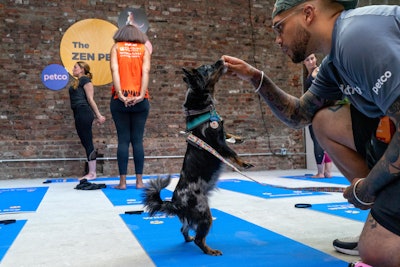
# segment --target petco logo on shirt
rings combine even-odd
[[[391,79],[392,73],[390,71],[386,71],[377,81],[375,85],[372,89],[374,93],[378,95],[379,93],[380,88],[387,82],[390,77]]]
[[[69,80],[69,75],[67,71],[63,66],[56,64],[51,64],[46,67],[42,72],[41,77],[42,83],[48,88],[52,90],[59,90],[65,87],[67,84]]]

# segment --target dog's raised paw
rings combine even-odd
[[[248,169],[254,167],[254,165],[253,164],[244,162],[242,166],[244,169]]]

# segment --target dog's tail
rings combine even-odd
[[[166,188],[169,184],[171,180],[170,175],[166,178],[159,178],[151,180],[149,182],[144,190],[143,199],[144,205],[149,213],[150,216],[153,216],[157,212],[164,212],[170,215],[176,215],[177,207],[170,201],[163,201],[161,198],[160,193],[162,189]]]

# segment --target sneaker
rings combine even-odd
[[[335,239],[333,242],[333,247],[338,251],[344,254],[356,256],[359,256],[358,246],[359,236],[355,236],[357,237],[349,237],[341,239]]]
[[[348,267],[374,267],[361,262],[355,262],[353,263],[349,263]]]

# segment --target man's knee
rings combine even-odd
[[[384,266],[396,267],[400,266],[400,256],[398,252],[400,248],[399,241],[400,237],[393,233],[389,231],[377,222],[374,219],[370,213],[366,222],[358,244],[359,248],[360,256],[363,262],[375,267]]]
[[[322,139],[330,133],[333,126],[332,121],[332,112],[331,112],[326,108],[324,108],[316,113],[312,121],[312,125],[315,136],[320,140]]]
[[[350,142],[347,140],[353,140],[352,125],[350,113],[350,108],[345,105],[337,105],[321,109],[315,115],[312,122],[313,129],[316,136],[319,142],[324,143],[331,141],[335,141],[337,143]]]
[[[316,132],[317,131],[318,131],[325,127],[325,122],[323,118],[326,117],[324,110],[319,110],[321,111],[317,112],[313,118],[312,123],[312,125]]]

